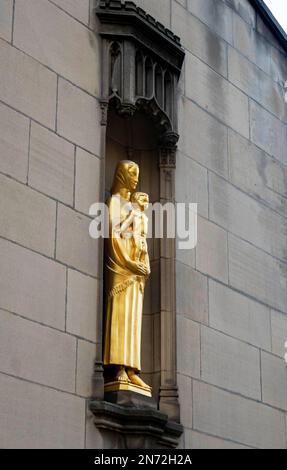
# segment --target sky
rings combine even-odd
[[[285,31],[287,34],[287,0],[264,0],[266,4],[273,14],[282,27]]]

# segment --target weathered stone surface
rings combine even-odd
[[[262,380],[262,396],[263,402],[267,403],[270,405],[287,411],[287,396],[286,392],[287,386],[287,373],[286,364],[283,358],[279,358],[267,353],[262,351],[261,354]]]
[[[230,130],[229,135],[229,157],[230,181],[235,185],[256,198],[263,201],[278,213],[287,216],[287,208],[286,204],[287,190],[287,168],[277,160],[271,157],[249,141],[243,138],[239,135]]]
[[[177,369],[178,373],[191,377],[200,378],[200,325],[180,315],[177,315]]]
[[[207,278],[183,263],[177,262],[176,265],[176,281],[177,303],[177,313],[185,316],[202,323],[208,323],[208,310],[207,287]]]
[[[176,179],[175,184],[175,193],[177,203],[186,203],[185,213],[187,218],[186,223],[187,228],[189,223],[192,230],[194,226],[189,218],[189,208],[188,204],[197,204],[197,213],[201,214],[206,217],[208,217],[208,198],[207,175],[207,170],[180,152],[178,152],[177,159],[177,170],[175,175]],[[176,259],[189,266],[195,268],[195,249],[183,249],[179,248],[179,235],[176,245],[177,250],[176,253]],[[184,180],[179,176],[183,174],[187,175]]]
[[[58,208],[57,235],[56,246],[56,258],[69,266],[96,277],[98,274],[98,241],[91,238],[89,234],[89,227],[91,219],[76,212],[60,204]]]
[[[40,255],[31,252],[23,248],[4,240],[0,240],[1,267],[0,276],[0,287],[1,291],[0,306],[2,308],[19,314],[42,323],[47,324],[60,329],[64,329],[65,323],[65,307],[66,273],[64,267]]]
[[[96,341],[97,337],[97,333],[96,328],[97,324],[98,304],[98,281],[75,271],[68,269],[68,276],[67,301],[67,331],[77,336],[88,339],[91,341]]]
[[[85,448],[90,449],[100,449],[102,450],[106,448],[115,449],[114,442],[115,438],[114,433],[108,433],[110,432],[105,433],[105,434],[96,427],[94,423],[94,416],[87,408],[86,425],[86,431]],[[107,434],[110,436],[110,440],[108,439]]]
[[[286,352],[285,344],[287,340],[287,316],[272,309],[271,314],[271,320],[272,342],[272,352],[283,358]]]
[[[28,182],[30,186],[48,195],[69,205],[73,205],[74,177],[74,146],[60,137],[44,128],[36,124],[32,123],[31,132],[29,167],[29,177]]]
[[[171,1],[176,1],[177,2],[184,7],[186,7],[187,0],[173,0]]]
[[[35,323],[6,312],[2,310],[0,316],[0,368],[2,372],[23,378],[52,387],[73,393],[75,389],[76,344],[76,339],[68,335],[59,332],[55,330]]]
[[[179,440],[178,444],[177,449],[185,449],[185,432],[190,432],[190,430],[186,429],[187,430],[183,430],[183,433],[179,439]]]
[[[96,99],[75,87],[64,80],[60,79],[59,84],[58,122],[58,130],[59,134],[96,155],[100,155],[100,112],[99,105]]]
[[[283,88],[257,67],[239,53],[234,48],[229,48],[229,80],[235,85],[273,114],[283,121],[287,122],[287,109],[283,98],[284,94]]]
[[[254,347],[203,326],[201,329],[201,370],[203,380],[218,386],[222,388],[230,390],[255,399],[261,399],[260,370],[260,363],[259,350]]]
[[[90,23],[89,22],[89,0],[81,0],[80,2],[77,0],[53,0],[53,3],[57,4],[57,5],[77,19],[86,24]]]
[[[152,2],[149,0],[137,0],[136,4],[143,9],[149,14],[156,18],[156,20],[160,22],[166,27],[170,27],[170,3],[165,0],[157,0],[156,2]]]
[[[279,50],[283,51],[282,45],[281,44],[271,30],[263,20],[260,16],[261,15],[257,14],[256,23],[256,30],[260,33],[262,37]]]
[[[180,409],[181,419],[181,424],[186,428],[192,428],[192,382],[191,378],[185,376],[178,373],[177,378],[177,382],[179,394]]]
[[[226,127],[186,98],[181,98],[179,105],[179,128],[180,138],[178,146],[181,151],[186,155],[190,156],[200,164],[224,176],[228,175],[227,137],[227,131]]]
[[[33,59],[3,41],[0,41],[0,59],[2,70],[5,70],[5,74],[2,74],[0,84],[0,99],[19,110],[47,126],[54,129],[55,128],[56,106],[56,99],[57,79],[56,75]]]
[[[89,209],[92,204],[100,201],[100,188],[101,166],[101,162],[98,158],[81,149],[77,148],[76,157],[76,168],[75,191],[75,208],[80,211],[89,215]]]
[[[286,165],[287,163],[287,154],[286,150],[287,146],[287,126],[268,112],[263,108],[251,100],[250,105],[251,137],[251,140],[270,155],[273,156]]]
[[[221,226],[274,256],[286,261],[287,257],[286,242],[285,235],[287,228],[287,221],[285,217],[282,217],[267,207],[256,201],[217,176],[213,174],[209,175],[210,218]]]
[[[21,181],[26,183],[27,179],[28,165],[29,126],[29,120],[25,117],[0,103],[0,171]]]
[[[271,350],[270,312],[269,308],[246,297],[220,284],[210,280],[209,283],[209,322],[212,327],[234,337],[242,340],[266,350]],[[286,322],[286,332],[287,330],[287,320]]]
[[[243,20],[255,27],[256,23],[256,14],[255,10],[252,5],[248,1],[244,0],[223,0],[223,2],[233,9]]]
[[[211,222],[198,216],[198,243],[196,249],[196,269],[203,273],[207,274],[228,284],[228,266],[227,243],[227,232]]]
[[[172,23],[172,29],[181,39],[182,45],[188,50],[222,75],[227,77],[227,44],[215,34],[198,19],[193,16],[184,8],[176,2],[172,2],[172,15],[171,19]]]
[[[193,160],[178,151],[177,158],[176,187],[175,186],[176,196],[176,201],[180,203],[198,203],[198,213],[204,217],[208,217],[208,200],[207,177],[207,170],[203,167],[199,165]],[[179,175],[184,175],[187,176],[183,179]]]
[[[16,0],[14,32],[14,44],[22,50],[37,59],[42,63],[48,66],[53,70],[92,94],[99,95],[99,70],[100,56],[97,36],[47,0],[26,0],[25,2]]]
[[[228,449],[237,450],[247,449],[249,447],[238,444],[222,439],[197,432],[196,431],[186,430],[185,433],[185,448],[188,449],[200,450],[209,449],[213,450],[214,449],[219,449],[230,450]]]
[[[229,237],[229,264],[230,284],[240,290],[276,309],[283,311],[287,311],[287,269],[286,264],[282,263],[247,243],[231,235]]]
[[[278,81],[279,82],[281,86],[285,84],[287,75],[287,63],[286,50],[285,52],[281,51],[276,48],[273,47],[271,51],[271,74],[274,80]]]
[[[92,393],[92,379],[94,367],[94,363],[96,355],[96,346],[93,344],[82,340],[78,340],[77,357],[77,367],[76,388],[76,392],[78,395],[90,398]]]
[[[198,210],[199,204],[190,202],[193,200],[191,198],[189,203],[187,199],[184,203],[182,200],[176,208],[176,232],[175,230],[176,238],[176,259],[186,265],[195,269],[196,265],[195,257],[197,240],[198,228]]]
[[[85,422],[85,400],[72,395],[50,389],[0,374],[0,410],[1,422],[6,424],[0,428],[0,444],[1,448],[12,449],[18,448],[25,449],[54,449],[59,448],[63,449],[84,448]]]
[[[186,265],[191,268],[195,269],[196,267],[196,249],[179,249],[178,245],[177,243],[176,252],[176,260]]]
[[[245,137],[249,138],[249,121],[248,98],[241,92],[231,84],[194,56],[188,53],[186,57],[186,65],[185,69],[186,77],[186,95],[212,114]],[[196,80],[190,80],[189,77],[196,77]]]
[[[100,429],[95,425],[94,420],[94,415],[87,408],[86,423],[86,442],[85,447],[88,449],[97,449],[102,450],[109,449],[123,449],[126,445],[123,437],[120,433],[116,433],[108,430]]]
[[[55,238],[56,208],[56,203],[50,199],[42,195],[22,184],[0,174],[0,235],[41,253],[51,256],[54,254]]]
[[[11,41],[12,34],[12,30],[13,8],[13,0],[1,0],[0,7],[0,37],[8,41]]]
[[[234,47],[237,49],[252,62],[267,73],[270,73],[270,60],[271,50],[270,45],[266,42],[262,36],[258,34],[252,25],[248,24],[244,21],[237,15],[234,15],[233,19],[234,37]]]
[[[210,434],[250,446],[263,449],[272,448],[282,449],[286,447],[285,420],[284,413],[257,402],[235,395],[200,382],[195,381],[193,387],[194,407],[193,416],[195,429]]]
[[[233,14],[231,9],[225,5],[222,1],[216,0],[205,0],[203,3],[202,0],[187,0],[187,7],[190,12],[195,16],[205,23],[220,36],[225,40],[231,44],[233,40],[232,23],[232,18]]]

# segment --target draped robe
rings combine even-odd
[[[142,314],[145,280],[145,276],[137,275],[132,272],[127,266],[128,259],[135,261],[135,249],[133,237],[123,238],[116,236],[114,225],[116,219],[119,225],[128,217],[129,204],[127,200],[118,195],[114,195],[106,202],[109,209],[109,215],[110,237],[105,240],[105,268],[106,302],[105,334],[104,349],[104,365],[121,365],[135,369],[137,371],[141,371],[141,344]]]

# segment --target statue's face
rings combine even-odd
[[[140,193],[137,199],[138,204],[141,210],[146,210],[148,208],[149,202],[149,197],[148,195],[144,193]]]
[[[128,169],[128,180],[129,188],[127,188],[131,191],[134,191],[136,188],[138,184],[139,176],[139,167],[135,165]]]

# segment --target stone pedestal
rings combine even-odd
[[[121,449],[161,449],[176,448],[183,429],[181,425],[168,420],[168,416],[157,409],[157,405],[154,399],[133,392],[123,391],[114,391],[105,393],[105,401],[100,401],[94,400],[90,402],[90,409],[94,415],[95,425],[103,431],[111,431],[120,435],[118,440]]]

